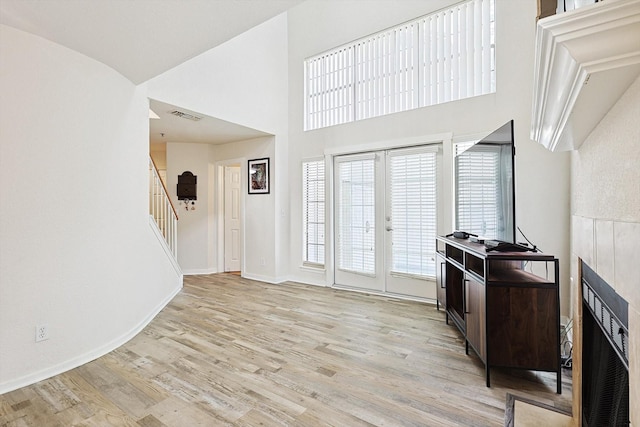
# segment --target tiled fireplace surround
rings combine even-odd
[[[531,138],[552,151],[571,151],[570,228],[571,244],[570,283],[561,282],[565,296],[570,296],[569,316],[573,318],[573,362],[572,425],[581,426],[582,386],[582,292],[580,268],[582,260],[628,302],[629,356],[629,397],[631,426],[640,427],[640,352],[640,42],[640,0],[609,0],[596,2],[574,10],[540,19],[537,25]],[[550,3],[553,10],[556,0],[538,0],[539,6]]]
[[[638,305],[638,286],[637,277],[635,284],[636,289],[628,289],[621,278],[617,283],[612,281],[613,275],[607,279],[603,271],[616,266],[616,258],[620,264],[620,258],[629,260],[628,266],[619,265],[618,269],[635,269],[636,277],[640,272],[640,260],[638,256],[640,249],[638,241],[630,242],[627,237],[633,234],[637,237],[640,232],[640,224],[611,221],[573,216],[572,229],[580,232],[573,237],[575,254],[572,263],[572,267],[576,273],[572,282],[572,307],[577,332],[582,330],[582,311],[581,289],[578,289],[579,279],[578,265],[581,259],[590,266],[614,288],[616,292],[626,300],[629,304],[630,357],[630,402],[637,402],[640,397],[640,359],[640,346],[638,342],[640,323],[640,305]],[[575,333],[574,338],[574,363],[573,374],[575,379],[581,369],[580,349],[582,344],[578,338],[581,334]],[[573,408],[573,416],[581,414],[581,398],[580,393],[581,381],[574,380],[573,391],[574,395]],[[631,405],[631,414],[632,425],[640,425],[640,412],[637,405]],[[630,253],[625,256],[616,256],[616,253],[635,251],[635,255]]]
[[[632,402],[640,402],[640,120],[640,77],[632,85],[592,132],[579,149],[572,152],[571,231],[572,240],[571,283],[572,316],[574,320],[574,369],[573,406],[574,424],[579,425],[581,402],[580,390],[582,309],[579,264],[580,258],[614,288],[629,304],[629,319],[630,353],[629,368],[630,398],[630,418],[632,426],[640,427],[640,407]]]

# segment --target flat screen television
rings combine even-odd
[[[455,222],[456,230],[463,231],[487,240],[496,240],[513,243],[516,239],[514,165],[515,161],[514,124],[511,120],[484,138],[476,142],[457,144],[455,151]]]

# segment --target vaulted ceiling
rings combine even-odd
[[[39,0],[0,0],[0,23],[34,34],[79,52],[107,65],[120,73],[135,84],[144,82],[280,14],[304,0]],[[185,110],[181,107],[164,104],[152,100],[150,106],[161,117],[150,121],[150,143],[177,142],[193,142],[215,144],[230,142],[262,136],[262,132],[201,114],[202,120],[194,122],[167,114],[174,109]]]
[[[1,0],[0,5],[0,23],[40,36],[84,54],[113,68],[136,84],[146,81],[232,38],[302,2],[302,0],[45,0]]]

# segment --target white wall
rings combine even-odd
[[[243,158],[248,159],[265,157],[265,151],[271,159],[271,191],[270,195],[250,196],[245,207],[245,219],[246,225],[244,254],[246,262],[242,273],[271,282],[279,282],[288,278],[289,208],[288,171],[286,164],[288,149],[288,118],[287,17],[283,14],[149,81],[149,96],[154,99],[214,117],[273,134],[272,144],[269,148],[240,142],[232,144],[231,153],[226,158]],[[192,241],[182,236],[179,252],[181,266],[187,271],[215,271],[211,263],[217,255],[210,245],[207,250],[199,237]],[[167,164],[170,194],[175,186],[172,181],[178,163],[188,171],[191,166],[185,159],[194,157],[189,148],[173,143],[167,153]],[[214,190],[204,188],[204,180],[198,178],[199,198],[201,192]],[[216,148],[211,146],[211,158],[217,161]],[[205,262],[199,254],[208,251],[209,261]],[[216,215],[214,207],[210,207],[208,215]],[[200,222],[199,232],[204,231],[204,222]],[[218,235],[209,233],[210,239],[217,239]],[[211,185],[215,185],[215,180],[210,180]]]
[[[194,111],[276,135],[282,132],[282,127],[286,129],[287,101],[285,96],[287,89],[287,23],[286,14],[282,14],[172,69],[149,81],[149,96],[160,101],[187,108]]]
[[[85,56],[47,41],[5,26],[0,26],[0,94],[0,293],[0,393],[28,384],[84,363],[117,347],[143,327],[181,288],[182,278],[169,261],[149,225],[148,202],[148,102],[143,89],[137,88],[113,70]],[[35,343],[35,326],[48,324],[50,339]]]
[[[276,266],[279,260],[283,257],[276,248],[276,228],[274,224],[277,220],[275,214],[276,197],[273,190],[276,179],[273,172],[280,164],[275,153],[275,137],[265,137],[250,140],[220,145],[211,146],[210,161],[214,167],[218,167],[231,161],[240,160],[242,182],[241,189],[242,205],[244,209],[243,228],[244,254],[242,262],[242,273],[244,277],[271,282],[279,282],[284,280],[278,273]],[[272,189],[269,194],[248,194],[248,170],[247,160],[254,158],[266,158],[270,158],[271,180],[270,184]],[[217,239],[224,239],[224,235],[219,235]],[[220,216],[215,221],[223,221]]]
[[[247,195],[247,161],[252,158],[270,158],[270,166],[272,170],[277,166],[274,136],[217,145],[185,143],[167,143],[167,175],[169,192],[178,211],[178,261],[184,274],[207,274],[225,271],[219,257],[224,254],[220,245],[224,241],[223,226],[223,206],[221,193],[223,182],[219,182],[218,168],[230,163],[239,164],[242,169],[242,204],[245,214],[243,218],[243,242],[244,254],[242,264],[242,276],[269,282],[279,282],[276,266],[278,256],[273,215],[276,199],[273,191],[269,194]],[[176,193],[177,176],[188,169],[198,177],[196,210],[185,210],[185,206],[178,201]],[[276,180],[271,173],[271,186]]]
[[[497,92],[493,94],[308,132],[303,132],[303,62],[305,58],[430,12],[453,2],[447,1],[431,2],[407,0],[402,2],[387,0],[345,0],[338,2],[310,0],[289,11],[289,85],[290,131],[289,170],[291,186],[291,279],[305,282],[331,284],[330,274],[317,274],[300,267],[302,262],[301,166],[302,159],[320,156],[327,150],[382,141],[394,141],[418,138],[430,139],[431,135],[453,132],[454,141],[467,135],[490,132],[511,119],[515,119],[516,159],[516,222],[528,237],[546,252],[554,254],[561,259],[563,312],[568,310],[569,202],[569,154],[549,152],[529,139],[531,110],[536,6],[535,2],[497,0]],[[452,230],[440,230],[444,235]]]
[[[167,176],[167,189],[178,214],[178,262],[184,274],[207,274],[216,272],[215,266],[210,263],[210,252],[208,242],[211,238],[213,230],[209,221],[210,212],[209,207],[211,192],[208,185],[209,179],[209,146],[205,144],[187,143],[167,143]],[[179,201],[177,197],[177,186],[178,176],[188,170],[197,177],[197,200],[193,206],[196,210],[191,210],[191,204],[187,210],[184,202]]]

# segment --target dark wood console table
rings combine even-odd
[[[552,255],[530,252],[487,252],[483,244],[473,243],[466,239],[438,237],[436,242],[437,252],[437,266],[438,305],[446,310],[447,322],[451,319],[464,336],[466,353],[471,346],[485,365],[487,387],[490,387],[490,367],[500,367],[557,372],[557,393],[561,394],[560,328],[559,295],[559,260]]]

